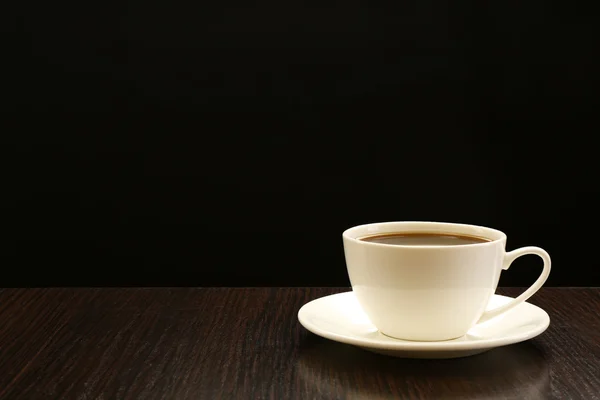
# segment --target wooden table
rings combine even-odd
[[[349,290],[345,288],[169,288],[125,289],[56,288],[52,289],[0,289],[0,399],[346,399],[422,398],[525,399],[600,399],[600,289],[544,288],[530,300],[545,309],[551,317],[551,325],[544,334],[527,342],[497,349],[472,357],[449,360],[414,360],[386,357],[318,337],[306,331],[297,321],[297,311],[306,302],[324,295]],[[500,289],[499,293],[515,296],[519,289]]]

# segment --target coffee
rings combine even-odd
[[[390,233],[380,234],[362,237],[359,240],[368,242],[391,245],[418,246],[451,246],[477,244],[490,242],[490,239],[474,236],[470,236],[461,234],[443,233],[411,232],[396,232]]]
[[[498,230],[474,225],[431,222],[405,221],[376,223],[356,226],[345,230],[342,235],[348,274],[354,295],[368,318],[382,334],[403,340],[424,341],[438,341],[454,339],[465,335],[474,326],[501,315],[521,304],[542,287],[550,272],[551,266],[550,256],[541,248],[530,246],[506,252],[506,235]],[[502,305],[491,307],[490,300],[498,284],[502,271],[508,269],[514,260],[528,254],[538,255],[543,261],[544,265],[542,273],[532,286],[515,299],[506,298]]]

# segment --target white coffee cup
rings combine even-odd
[[[433,222],[386,222],[356,226],[343,232],[343,242],[347,268],[352,288],[361,306],[373,324],[385,335],[400,339],[416,341],[439,341],[457,338],[466,334],[471,327],[503,314],[526,300],[542,287],[550,273],[551,261],[547,252],[537,247],[525,247],[509,252],[505,252],[506,236],[502,231],[473,225]],[[501,271],[507,269],[516,258],[527,254],[535,254],[542,258],[544,265],[541,275],[532,286],[514,300],[505,305],[489,311],[484,311],[498,284]],[[365,237],[387,233],[427,233],[450,234],[481,237],[490,240],[474,244],[452,245],[393,245],[360,240]]]

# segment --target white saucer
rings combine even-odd
[[[346,292],[316,299],[304,305],[298,312],[299,321],[308,330],[319,336],[339,342],[354,345],[370,351],[397,357],[414,358],[451,358],[468,356],[484,352],[497,347],[509,345],[530,339],[544,332],[549,325],[550,319],[547,313],[539,307],[525,302],[506,313],[474,327],[463,337],[449,341],[429,342],[403,341],[383,335],[373,325],[362,310],[353,292]],[[487,308],[492,309],[510,301],[512,298],[494,294]]]

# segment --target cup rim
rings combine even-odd
[[[448,249],[469,248],[485,246],[493,246],[500,242],[505,242],[507,237],[505,233],[496,229],[478,225],[461,223],[457,223],[430,221],[388,221],[386,222],[376,222],[357,225],[347,229],[342,233],[343,239],[351,241],[361,245],[388,248],[419,249]],[[440,233],[446,233],[467,234],[465,230],[489,234],[477,235],[478,236],[490,239],[489,241],[480,243],[464,244],[448,246],[442,245],[401,245],[370,242],[359,239],[368,235],[355,236],[357,231],[362,231],[374,228],[387,228],[400,225],[401,226],[409,226],[418,225],[436,227]],[[392,232],[384,230],[381,233]],[[378,230],[373,230],[373,232],[378,232]],[[428,232],[424,229],[423,232]],[[445,230],[439,230],[441,228]]]

